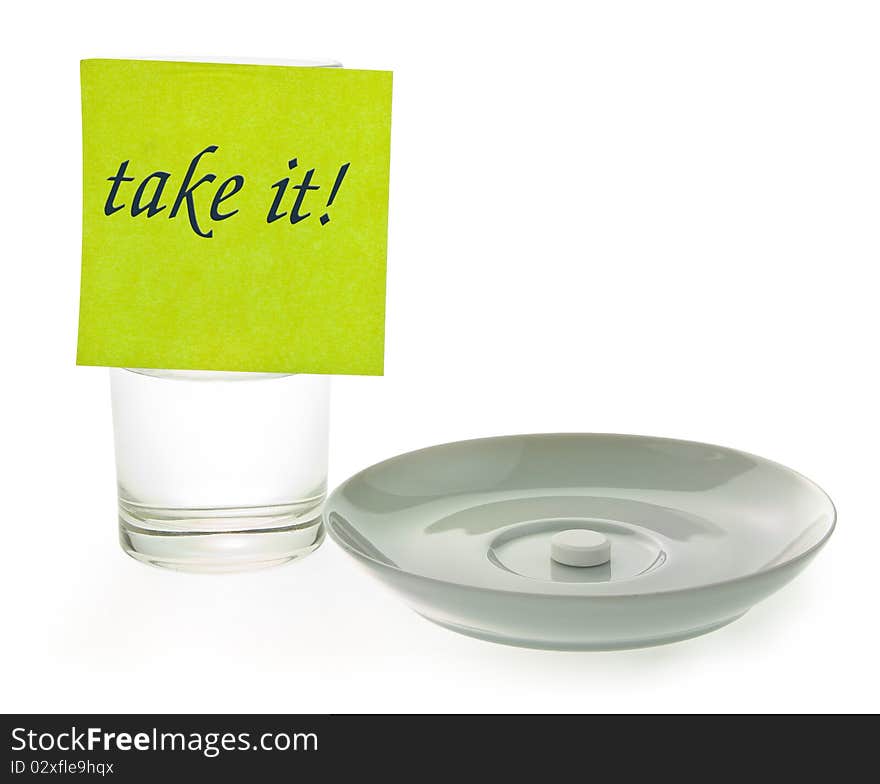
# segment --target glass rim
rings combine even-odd
[[[163,369],[116,367],[112,367],[109,369],[126,371],[162,380],[177,381],[194,381],[201,382],[218,381],[237,382],[276,379],[298,375],[294,373],[277,373],[253,371],[229,371],[182,369]]]

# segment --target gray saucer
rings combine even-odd
[[[323,515],[331,537],[423,616],[454,631],[497,642],[530,647],[577,650],[631,648],[665,643],[700,635],[731,622],[796,576],[826,542],[835,526],[835,508],[821,489],[792,470],[749,454],[707,444],[637,436],[590,434],[512,436],[445,444],[395,457],[362,471],[342,484],[327,501]]]

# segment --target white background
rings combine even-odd
[[[14,2],[3,9],[2,286],[2,620],[0,708],[10,711],[824,711],[880,709],[878,678],[878,296],[880,176],[880,18],[873,2],[784,2],[389,3],[383,2]],[[329,543],[299,564],[255,574],[193,577],[145,567],[123,556],[116,539],[115,492],[107,371],[74,366],[78,297],[81,178],[78,60],[84,56],[336,57],[349,66],[395,70],[386,377],[334,380],[330,485],[374,461],[430,443],[509,432],[612,431],[696,439],[744,449],[790,465],[822,484],[839,506],[839,527],[828,547],[797,581],[729,627],[700,639],[656,649],[602,654],[551,653],[502,647],[451,634],[418,618]]]

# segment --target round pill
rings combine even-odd
[[[555,533],[551,539],[551,558],[560,564],[576,567],[592,567],[606,563],[610,560],[611,550],[611,544],[605,535],[596,531],[584,529],[572,529]]]

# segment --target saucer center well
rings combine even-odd
[[[494,566],[527,578],[549,582],[582,583],[622,581],[632,579],[659,568],[666,561],[666,554],[661,544],[652,537],[624,523],[602,519],[566,517],[522,522],[507,529],[492,540],[488,552],[488,559]]]

